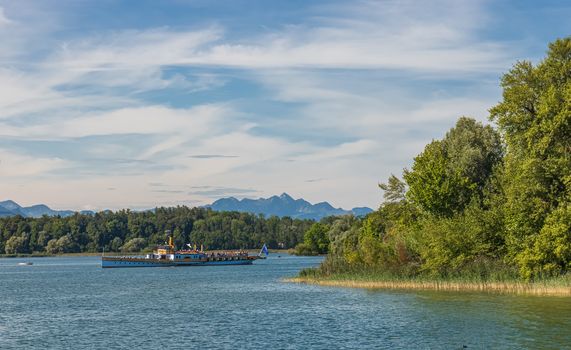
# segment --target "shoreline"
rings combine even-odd
[[[96,253],[85,252],[81,253],[72,253],[50,254],[46,253],[30,254],[4,254],[0,255],[0,258],[10,259],[19,258],[35,258],[58,257],[83,257],[102,256],[102,252]],[[109,254],[117,255],[121,254],[122,255],[137,255],[146,254],[145,252],[135,253],[127,253],[113,252],[109,252]],[[108,255],[107,251],[105,254]]]
[[[82,252],[78,253],[72,253],[50,254],[46,253],[18,254],[0,254],[0,258],[12,259],[13,258],[34,258],[57,257],[83,257],[102,256],[102,252]],[[142,251],[140,252],[105,252],[105,256],[109,255],[110,256],[120,255],[121,256],[144,255],[152,251]],[[288,254],[287,249],[269,249],[269,252],[275,254]],[[260,251],[257,249],[244,249],[249,253],[255,254]],[[222,251],[220,250],[211,250],[214,251]]]
[[[528,295],[543,296],[571,296],[571,286],[557,285],[551,285],[540,282],[533,283],[517,282],[466,282],[444,281],[432,281],[428,280],[424,281],[406,280],[401,281],[393,280],[376,280],[340,279],[326,279],[299,277],[286,278],[283,282],[325,286],[332,287],[354,288],[376,290],[418,290],[448,292],[476,292],[500,294]]]

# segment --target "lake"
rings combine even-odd
[[[399,348],[462,349],[571,348],[571,298],[495,295],[478,293],[375,291],[282,283],[281,278],[294,276],[301,268],[318,265],[321,257],[278,256],[274,254],[267,260],[257,261],[251,266],[174,267],[166,268],[101,269],[99,257],[65,257],[22,259],[0,259],[0,349],[38,348],[45,349],[120,349],[202,348],[213,349],[389,349]],[[16,266],[21,261],[32,261],[34,266]]]

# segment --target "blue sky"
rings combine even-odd
[[[382,196],[376,184],[403,170],[431,139],[440,137],[464,114],[487,122],[487,110],[501,98],[498,78],[518,60],[540,60],[551,40],[571,34],[571,5],[564,1],[245,1],[172,0],[168,1],[81,1],[0,1],[0,196],[27,205],[41,202],[60,209],[148,208],[160,205],[202,205],[224,196],[257,198],[286,192],[313,202],[324,201],[346,208],[365,205],[377,208]]]

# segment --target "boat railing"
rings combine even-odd
[[[148,258],[144,255],[105,255],[104,258],[113,258],[130,259],[144,259]]]

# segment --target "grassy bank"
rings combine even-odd
[[[458,292],[484,292],[488,293],[551,296],[571,296],[571,275],[568,275],[531,282],[526,282],[515,280],[502,280],[490,281],[474,279],[432,279],[424,277],[403,278],[373,274],[369,275],[365,274],[336,274],[325,276],[306,273],[297,277],[285,280],[289,282],[311,284],[326,286],[372,289],[419,290],[428,290]]]

